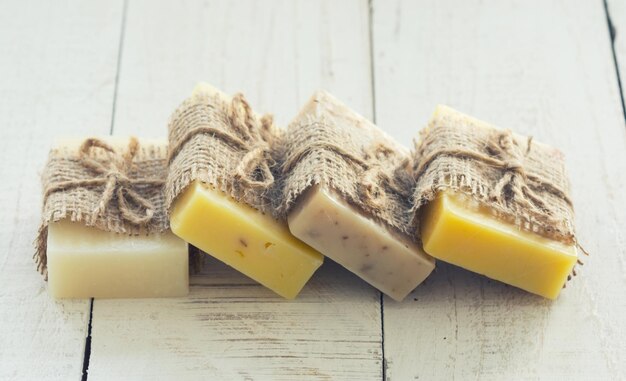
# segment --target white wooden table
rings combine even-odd
[[[0,0],[0,305],[0,380],[161,380],[296,380],[568,379],[626,379],[626,129],[617,68],[626,86],[626,2],[622,0],[518,0],[371,1],[182,1],[117,0],[108,2]],[[178,299],[52,301],[31,259],[41,200],[38,176],[53,138],[60,135],[165,135],[168,115],[200,79],[230,92],[243,91],[259,111],[271,111],[284,126],[316,88],[327,89],[407,145],[438,103],[442,103],[557,146],[565,152],[572,182],[580,240],[593,255],[557,301],[551,302],[444,264],[402,303],[393,302],[339,266],[326,263],[295,302],[285,301],[225,266],[213,261],[204,275],[193,278],[190,297]],[[608,13],[617,32],[614,42],[609,35]]]

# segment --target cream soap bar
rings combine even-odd
[[[188,245],[169,231],[163,200],[162,191],[166,170],[166,141],[150,141],[140,142],[135,139],[107,137],[62,141],[52,150],[44,175],[44,220],[38,241],[38,260],[41,268],[47,275],[49,293],[56,298],[125,298],[185,296],[188,292]]]
[[[128,236],[104,231],[65,220],[49,224],[47,248],[48,272],[48,288],[51,295],[57,298],[123,298],[168,297],[184,296],[188,294],[188,259],[187,244],[170,232],[141,236]]]
[[[422,133],[415,160],[417,184],[414,200],[428,200],[417,215],[420,219],[419,230],[425,251],[434,257],[547,298],[556,299],[578,259],[573,230],[573,210],[568,196],[569,186],[564,169],[562,154],[553,148],[507,131],[501,130],[444,106],[439,105],[429,125]]]
[[[170,218],[172,230],[176,235],[263,285],[284,298],[294,299],[323,262],[324,257],[289,233],[286,222],[273,216],[270,209],[260,210],[271,201],[248,187],[259,183],[259,179],[245,182],[235,179],[238,166],[250,152],[247,147],[263,145],[269,131],[260,131],[257,117],[248,110],[247,123],[242,123],[245,132],[235,129],[231,110],[241,107],[230,98],[207,85],[199,85],[194,91],[191,98],[184,103],[172,119],[170,137],[185,135],[196,128],[217,129],[216,135],[199,133],[184,143],[171,163],[171,185],[183,178],[193,178],[178,191],[173,191]],[[184,173],[204,167],[208,168],[187,177]],[[240,173],[241,178],[255,173]],[[237,145],[232,142],[240,140],[246,143]],[[218,189],[215,184],[229,184]],[[261,185],[267,191],[271,184]],[[242,109],[248,109],[246,103]],[[256,172],[263,172],[256,167]],[[233,194],[239,196],[237,201]]]
[[[287,132],[285,154],[287,163],[285,200],[293,199],[293,205],[287,207],[289,228],[294,235],[357,275],[370,284],[395,300],[400,301],[434,270],[434,261],[402,231],[406,222],[403,218],[411,206],[403,203],[409,198],[408,194],[394,194],[388,183],[394,175],[397,158],[402,158],[404,150],[369,122],[327,93],[320,92],[315,95],[291,124]],[[345,197],[336,189],[353,189]],[[365,181],[367,177],[374,178],[373,183],[368,186]],[[386,192],[384,198],[375,199],[380,192]],[[360,200],[375,198],[358,206]],[[366,191],[370,186],[379,190]]]

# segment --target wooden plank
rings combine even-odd
[[[303,377],[310,379],[380,380],[382,367],[380,335],[380,312],[378,306],[378,293],[364,287],[361,281],[337,266],[326,266],[304,290],[296,301],[284,301],[262,286],[252,283],[217,262],[213,262],[204,282],[195,282],[188,298],[141,300],[95,300],[92,327],[92,348],[89,372],[89,380],[112,379],[152,379],[291,380]],[[213,271],[218,274],[214,282],[211,278]]]
[[[96,300],[94,305],[89,379],[258,379],[291,380],[304,377],[308,379],[380,379],[382,370],[381,329],[379,293],[337,265],[325,264],[296,301],[287,301],[216,261],[211,261],[203,276],[193,278],[191,295],[187,298],[152,300]],[[346,2],[275,1],[260,3],[252,1],[224,1],[164,3],[155,8],[150,1],[132,1],[129,5],[114,128],[116,134],[139,134],[149,136],[165,136],[169,114],[190,92],[197,81],[205,80],[228,92],[243,91],[257,110],[273,110],[280,124],[285,124],[318,86],[326,88],[369,117],[372,106],[369,55],[368,10],[366,1],[353,0]]]
[[[41,202],[39,176],[53,139],[60,135],[109,134],[113,89],[117,61],[122,2],[94,4],[72,1],[50,3],[31,1],[3,1],[0,16],[0,71],[3,77],[0,89],[0,160],[0,196],[0,282],[0,380],[78,380],[81,376],[90,305],[90,300],[54,301],[46,291],[46,284],[36,271],[32,258],[34,240],[39,223]]]
[[[612,23],[614,39],[613,43],[613,47],[615,54],[616,65],[617,65],[621,78],[623,99],[626,98],[626,35],[626,1],[622,0],[607,0],[606,4],[611,23]]]
[[[205,81],[228,93],[243,91],[254,108],[260,111],[273,112],[279,125],[286,125],[316,89],[327,89],[369,119],[372,114],[372,103],[369,58],[369,25],[365,0],[352,0],[335,4],[326,0],[313,2],[273,0],[262,4],[246,0],[233,3],[221,0],[201,2],[191,0],[174,5],[163,4],[157,8],[141,2],[131,2],[123,55],[115,124],[116,133],[139,133],[150,136],[164,136],[168,119],[172,112],[189,94],[198,81]]]
[[[559,147],[565,152],[571,177],[580,240],[593,255],[557,301],[550,302],[459,269],[440,263],[435,274],[403,304],[384,299],[384,347],[387,379],[618,379],[626,375],[626,343],[619,338],[626,337],[626,232],[626,193],[626,134],[602,1],[515,1],[506,3],[494,0],[453,1],[420,1],[396,0],[392,2],[374,1],[373,28],[377,122],[406,142],[426,123],[437,103],[443,103],[504,127],[508,127]]]

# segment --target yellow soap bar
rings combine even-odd
[[[555,299],[558,295],[577,260],[576,248],[529,232],[523,231],[512,225],[499,220],[491,214],[489,210],[463,195],[449,192],[439,193],[437,198],[425,207],[421,222],[421,234],[424,250],[434,257],[547,298]]]
[[[47,245],[48,287],[51,295],[56,298],[116,298],[169,297],[184,296],[188,294],[188,255],[187,244],[169,231],[163,233],[131,236],[104,231],[78,223],[65,220],[50,223],[48,230]]]
[[[172,231],[181,238],[213,256],[284,297],[290,299],[295,298],[323,261],[322,255],[293,236],[289,231],[286,224],[247,205],[238,202],[220,191],[206,186],[197,181],[186,189],[180,197],[176,200],[171,212],[170,221]]]

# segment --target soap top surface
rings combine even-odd
[[[127,236],[112,232],[105,232],[98,229],[65,219],[49,224],[48,249],[54,249],[68,253],[96,255],[104,255],[124,252],[150,256],[154,251],[175,251],[186,248],[186,243],[169,231],[165,232],[131,236]]]

